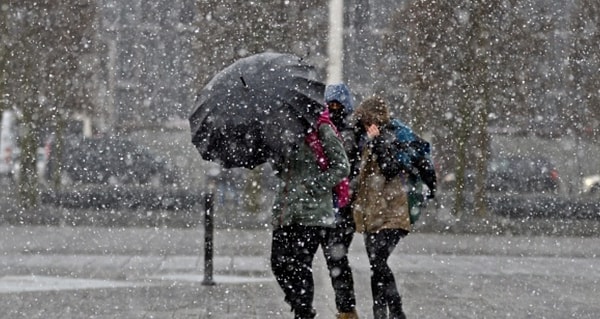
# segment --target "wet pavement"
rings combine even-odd
[[[1,225],[0,268],[0,318],[293,318],[269,269],[270,230],[217,229],[214,238],[214,285],[206,285],[203,228],[171,228],[31,226]],[[600,311],[600,237],[582,237],[447,235],[415,232],[402,241],[389,259],[403,295],[405,310],[410,318],[598,318]],[[360,318],[371,318],[370,305],[369,270],[361,235],[356,235],[350,255],[355,277]],[[316,287],[315,305],[319,318],[335,318],[333,293],[320,250],[313,265]]]

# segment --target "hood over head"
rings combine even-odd
[[[327,85],[324,94],[325,98],[325,102],[328,103],[335,101],[339,102],[344,108],[344,111],[346,115],[352,114],[354,110],[353,99],[352,95],[347,85],[343,83],[339,83],[337,84],[333,84]]]
[[[372,96],[363,101],[359,106],[356,111],[354,115],[355,119],[366,125],[376,124],[378,126],[383,126],[388,124],[391,121],[389,109],[384,99],[378,96]]]

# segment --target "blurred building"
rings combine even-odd
[[[99,131],[126,130],[177,122],[181,124],[189,116],[195,97],[204,81],[232,59],[264,47],[276,50],[287,50],[292,53],[310,57],[321,69],[326,58],[320,51],[325,51],[326,31],[319,27],[327,19],[326,0],[313,0],[320,6],[312,8],[309,3],[291,4],[274,1],[277,6],[271,6],[267,3],[242,3],[238,6],[233,4],[214,1],[177,0],[173,1],[159,0],[97,0],[97,20],[96,53],[82,60],[94,70],[92,79],[95,95],[96,112],[94,125]],[[304,38],[300,39],[285,32],[290,28],[302,34]],[[201,9],[212,8],[213,12],[206,17],[198,14]],[[278,8],[290,8],[284,15],[274,12]],[[262,43],[252,46],[253,37],[258,37]],[[301,23],[313,25],[310,29],[298,27]],[[278,39],[278,33],[284,32],[286,39]],[[218,33],[208,34],[215,29],[219,29]],[[239,47],[240,43],[246,44],[248,48]],[[279,17],[278,21],[271,20],[273,16]],[[307,13],[311,15],[310,22],[306,17]],[[251,12],[242,12],[249,9],[255,10]]]
[[[108,0],[97,0],[97,55],[90,62],[98,67],[92,79],[97,93],[96,102],[100,109],[96,125],[101,131],[112,128],[125,129],[132,127],[160,124],[170,119],[180,117],[187,118],[194,92],[193,81],[196,71],[192,57],[191,43],[193,30],[191,25],[194,17],[195,1],[191,0],[130,0],[126,1]]]
[[[93,80],[96,93],[97,112],[94,126],[101,131],[127,129],[165,124],[169,120],[186,119],[191,109],[195,95],[199,89],[198,72],[207,71],[206,66],[199,66],[200,59],[195,57],[194,42],[203,39],[197,23],[205,17],[197,17],[199,2],[192,0],[129,0],[125,1],[109,0],[97,0],[97,53],[86,62],[94,66]],[[390,17],[405,1],[381,0],[344,0],[344,41],[343,80],[350,84],[357,98],[372,93],[375,87],[385,84],[377,73],[381,55],[379,44],[386,30]],[[310,30],[299,30],[303,36],[289,36],[289,45],[271,44],[273,48],[283,47],[295,54],[307,55],[318,67],[325,81],[325,53],[327,29],[321,27],[328,17],[327,6],[328,0],[315,0]],[[222,67],[224,61],[231,58],[232,43],[238,39],[223,38],[213,46],[224,46],[223,55],[215,57],[208,69]],[[290,26],[301,24],[307,12],[297,8],[302,4],[282,6],[290,8],[285,18]],[[232,31],[246,23],[256,23],[246,16],[220,12],[234,19],[241,17],[249,21],[232,22]],[[281,21],[266,22],[274,29],[283,28]],[[217,10],[231,10],[240,8],[224,3]],[[203,72],[199,77],[207,77]]]
[[[262,1],[253,5],[214,1],[178,0],[97,0],[97,22],[96,54],[85,62],[94,66],[93,80],[96,94],[95,109],[99,109],[95,126],[102,130],[162,124],[171,119],[186,119],[192,107],[195,95],[207,78],[234,58],[261,47],[269,47],[309,57],[318,67],[325,81],[327,28],[323,27],[328,17],[327,4],[330,0],[308,0],[303,4]],[[391,30],[390,23],[400,8],[411,0],[344,0],[344,38],[343,79],[350,85],[358,101],[380,89],[395,99],[410,95],[410,90],[403,81],[397,79],[397,74],[381,74],[385,72],[398,73],[398,70],[385,65],[387,52],[382,43]],[[551,80],[527,94],[527,104],[545,106],[537,108],[555,112],[566,95],[564,84],[560,77],[567,73],[563,64],[566,44],[563,33],[555,32],[549,36],[543,51],[548,58],[538,63],[534,74],[545,74]],[[562,21],[566,18],[565,8],[554,2],[551,10],[547,14],[548,19]],[[291,26],[298,32],[276,40],[283,43],[271,43],[268,37]],[[246,48],[239,45],[246,36],[244,46],[252,42],[251,33],[256,33],[258,45]],[[393,61],[399,65],[405,65],[402,54],[396,54]],[[208,33],[216,29],[227,30],[231,33]],[[204,9],[212,19],[197,14]],[[301,6],[313,6],[312,11],[307,11]],[[289,10],[285,13],[273,14],[277,10]],[[255,16],[268,20],[256,22]],[[548,1],[538,0],[538,7]],[[530,117],[523,117],[521,121],[531,121]],[[255,11],[236,13],[250,8]],[[530,123],[517,123],[525,127]],[[276,21],[272,17],[284,17]],[[543,70],[557,70],[557,72],[547,72]],[[533,15],[539,11],[531,9]],[[214,24],[221,24],[213,30]],[[549,115],[544,117],[554,121]]]

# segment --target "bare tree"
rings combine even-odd
[[[0,10],[0,114],[6,109],[8,108],[8,104],[6,103],[4,98],[6,90],[6,86],[5,84],[7,80],[6,74],[6,70],[8,66],[9,61],[8,56],[9,51],[7,47],[9,40],[9,35],[8,31],[7,26],[8,13],[4,10]]]
[[[597,93],[600,83],[600,53],[598,49],[598,44],[600,40],[600,2],[587,0],[574,1],[570,21],[569,35],[571,40],[569,51],[569,75],[572,79],[569,84],[570,92],[568,105],[566,109],[568,126],[580,136],[584,135],[591,136],[594,140],[598,140],[597,131],[600,126],[600,97]]]
[[[271,0],[259,2],[255,1],[233,0],[229,1],[211,0],[198,0],[198,18],[196,22],[199,31],[194,42],[197,63],[201,66],[198,76],[198,88],[203,87],[214,74],[235,60],[245,56],[270,50],[285,53],[292,53],[302,57],[308,58],[314,63],[324,67],[326,58],[327,16],[327,2],[323,0],[316,0],[292,2]]]
[[[445,166],[454,166],[457,179],[455,198],[455,212],[463,212],[464,173],[472,123],[470,101],[467,97],[469,85],[465,69],[468,65],[464,43],[468,36],[467,9],[456,1],[432,1],[416,0],[400,8],[391,23],[387,43],[388,58],[384,59],[383,70],[400,75],[391,78],[399,81],[409,88],[408,97],[410,115],[416,120],[412,123],[419,131],[426,127],[434,133],[433,144],[441,146],[437,151],[444,155],[437,159]],[[402,59],[393,58],[398,56],[407,57]]]
[[[20,131],[19,144],[21,151],[20,160],[21,164],[19,186],[20,202],[24,208],[36,207],[39,190],[38,179],[36,167],[37,149],[40,144],[40,136],[43,130],[64,119],[69,110],[78,109],[81,98],[77,96],[77,90],[73,89],[78,67],[78,56],[86,47],[84,36],[89,30],[94,10],[94,6],[91,0],[74,0],[58,2],[50,1],[25,1],[10,1],[6,4],[8,39],[7,49],[10,57],[10,64],[7,69],[8,87],[10,93],[10,102],[17,107],[21,114],[19,119]]]
[[[498,3],[491,1],[469,1],[465,2],[447,1],[436,2],[416,1],[405,10],[409,18],[404,18],[403,22],[409,33],[404,50],[411,53],[406,74],[414,77],[411,93],[421,108],[421,117],[425,114],[429,125],[436,125],[444,128],[437,130],[439,145],[451,145],[451,148],[441,149],[446,152],[445,164],[453,166],[456,179],[454,212],[459,215],[464,209],[464,200],[465,176],[468,169],[475,172],[474,187],[475,212],[480,216],[486,216],[485,185],[489,145],[488,126],[490,90],[490,65],[493,60],[490,48],[491,38],[494,32],[494,14],[499,8]]]

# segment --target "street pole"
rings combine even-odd
[[[327,52],[328,52],[327,82],[328,84],[335,83],[339,83],[343,81],[343,61],[344,45],[343,41],[344,35],[344,24],[343,20],[344,12],[344,5],[343,0],[330,0],[329,5],[329,28]]]
[[[205,195],[205,240],[204,271],[204,278],[201,285],[215,285],[213,278],[213,234],[214,230],[213,223],[213,195],[211,191]]]
[[[205,196],[205,216],[204,220],[205,240],[204,251],[205,249],[204,260],[204,278],[201,284],[211,286],[216,284],[213,278],[213,251],[214,225],[213,221],[214,207],[214,192],[216,191],[217,179],[220,173],[220,168],[216,165],[208,168],[206,172],[207,182],[207,192]]]

